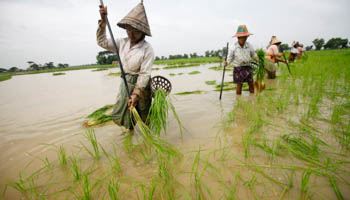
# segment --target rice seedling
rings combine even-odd
[[[83,143],[81,143],[84,149],[95,159],[99,159],[100,157],[100,153],[99,146],[97,141],[96,136],[93,129],[87,129],[85,134],[84,137],[90,142],[93,149],[93,151],[89,150]]]
[[[158,153],[164,155],[176,156],[179,152],[176,148],[164,140],[159,137],[156,136],[147,125],[143,122],[136,109],[134,107],[131,111],[133,118],[135,121],[134,127],[137,127],[140,131],[143,136],[146,145],[152,148]]]
[[[257,179],[255,175],[255,173],[250,180],[244,182],[244,185],[247,185],[250,190],[253,194],[254,195],[254,199],[259,199],[255,190],[255,186]]]
[[[111,166],[112,171],[116,173],[117,175],[121,175],[121,171],[122,171],[121,169],[120,162],[115,149],[114,148],[113,155],[108,154],[107,152],[101,144],[100,147],[102,150],[104,155],[105,155],[109,162]]]
[[[92,70],[92,72],[95,72],[108,70],[108,68],[99,68]]]
[[[176,76],[176,74],[174,73],[170,73],[169,76]]]
[[[106,114],[106,112],[112,109],[114,105],[110,104],[108,105],[106,105],[96,110],[87,117],[90,120],[85,121],[84,124],[85,127],[90,127],[98,125],[101,125],[106,123],[112,120],[112,118],[111,114]]]
[[[211,80],[213,81],[206,81],[205,83],[208,85],[216,85],[216,80]]]
[[[82,199],[84,200],[88,200],[91,199],[90,188],[90,183],[89,178],[87,174],[84,174],[83,177],[82,187],[83,193]]]
[[[266,74],[265,67],[264,68],[265,57],[264,59],[265,54],[263,50],[262,49],[258,49],[260,50],[257,50],[258,60],[259,58],[258,67],[254,72],[256,81],[255,80],[255,85],[256,89],[260,92],[265,88],[265,83],[263,82],[265,74]]]
[[[193,75],[201,73],[202,72],[197,71],[193,71],[188,73],[189,75]]]
[[[112,179],[108,184],[108,190],[109,198],[112,200],[119,200],[121,199],[120,196],[119,192],[120,184],[118,181],[114,180],[114,178],[112,178]]]
[[[200,90],[196,90],[194,91],[189,91],[176,93],[175,95],[183,95],[198,94],[204,94],[205,92]]]
[[[197,67],[201,65],[199,64],[186,64],[182,65],[173,65],[164,67],[163,69],[173,69],[182,68],[193,67]]]
[[[117,72],[113,73],[112,72],[107,75],[109,76],[121,76],[121,72]]]
[[[331,176],[329,176],[329,181],[331,185],[331,186],[334,191],[336,195],[338,200],[344,200],[344,198],[337,185],[336,182],[335,178]]]
[[[311,171],[310,171],[306,170],[308,171],[304,171],[302,175],[301,186],[301,190],[300,199],[308,199],[310,194],[309,180],[310,180]]]
[[[60,146],[57,152],[59,160],[59,162],[61,165],[62,166],[68,165],[67,164],[67,159],[66,152],[63,146]]]
[[[53,76],[65,75],[67,73],[60,72],[56,72],[58,73],[53,73]]]
[[[204,174],[208,166],[208,161],[200,173],[200,154],[201,150],[200,147],[196,154],[192,167],[191,172],[191,181],[194,188],[194,198],[197,199],[206,199],[206,195],[207,195],[211,198],[213,198],[213,197],[209,188],[202,180]]]
[[[77,157],[73,155],[70,159],[72,164],[72,171],[74,178],[75,182],[76,181],[80,180],[82,175],[81,173],[81,169],[79,165],[78,166],[78,162]]]
[[[185,74],[183,73],[179,73],[176,75],[180,75],[178,76]]]
[[[183,127],[181,122],[176,112],[174,105],[173,105],[169,95],[162,89],[157,89],[154,94],[154,98],[151,105],[146,123],[147,124],[149,124],[150,129],[158,136],[160,136],[161,131],[163,130],[165,135],[167,132],[167,124],[169,109],[171,110],[177,122],[180,129],[181,134],[182,136],[182,131]]]

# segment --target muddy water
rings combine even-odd
[[[16,76],[10,80],[0,83],[0,179],[1,191],[10,180],[17,180],[20,171],[24,171],[29,174],[41,168],[45,164],[42,160],[46,158],[51,162],[57,162],[57,155],[54,149],[62,144],[66,149],[68,155],[81,153],[81,164],[85,170],[93,161],[87,153],[82,153],[82,144],[88,144],[83,136],[85,130],[82,125],[87,116],[96,109],[105,105],[114,103],[121,79],[117,77],[108,76],[108,72],[116,72],[116,68],[107,71],[93,72],[89,70],[71,71],[62,76],[52,76],[52,74],[44,74]],[[172,82],[173,88],[172,93],[199,90],[207,92],[199,95],[174,96],[173,102],[186,130],[181,138],[175,121],[172,116],[170,119],[169,134],[166,138],[169,142],[176,145],[184,155],[183,163],[178,170],[182,172],[177,177],[180,183],[186,187],[191,184],[186,173],[190,171],[193,163],[194,154],[189,152],[200,148],[209,154],[219,148],[215,142],[217,134],[222,130],[221,122],[226,113],[232,110],[238,98],[244,101],[254,101],[256,96],[244,91],[242,97],[236,97],[233,91],[224,92],[222,101],[219,101],[219,93],[213,91],[215,87],[206,85],[204,81],[215,80],[220,84],[222,72],[207,69],[218,64],[210,64],[197,67],[155,71],[151,74],[165,76]],[[109,151],[116,147],[123,172],[123,177],[128,177],[134,181],[142,182],[149,179],[156,174],[157,166],[140,162],[126,154],[122,144],[122,129],[110,122],[101,127],[96,127],[95,131],[98,141]],[[247,181],[251,179],[251,175],[255,173],[240,166],[236,166],[224,161],[219,164],[223,176],[222,180],[230,187],[234,185],[231,178],[235,176],[235,171],[241,171],[241,175]],[[235,151],[229,153],[238,155],[242,153],[242,133],[246,128],[246,124],[236,125],[226,142],[232,143]],[[62,180],[61,184],[52,187],[53,191],[63,185],[64,181],[69,181],[70,171],[59,170],[54,172]],[[272,194],[266,195],[266,199],[276,198],[282,192],[282,188],[274,185],[271,190]],[[253,197],[245,187],[241,186],[236,195],[244,199]],[[21,196],[19,192],[9,188],[6,194],[6,199],[19,199]],[[216,181],[206,177],[203,181],[211,187],[219,189],[223,186]],[[96,168],[102,173],[95,173],[96,178],[103,175],[108,166],[104,164],[97,164]],[[263,193],[269,185],[258,183],[257,192]],[[270,162],[262,155],[256,154],[256,159],[260,159],[262,164]],[[40,180],[40,185],[50,182],[50,174]],[[295,193],[291,193],[288,197],[292,199],[298,198],[298,192],[295,188]],[[132,199],[136,198],[135,194],[124,193],[126,199]],[[321,185],[328,184],[324,180],[315,180],[311,182]],[[333,190],[329,189],[323,192],[334,198]],[[128,191],[130,186],[121,184],[121,191]],[[230,71],[225,78],[226,82],[233,79]],[[277,84],[277,80],[266,82],[272,87]],[[188,72],[199,70],[200,74],[188,75]],[[268,170],[272,174],[283,174],[277,170]],[[185,75],[169,76],[169,73],[181,73]],[[215,162],[216,157],[208,157],[209,161]],[[283,164],[289,164],[290,160],[286,159]],[[279,177],[284,180],[285,175]],[[216,192],[212,190],[214,197]],[[137,140],[137,135],[133,140]]]

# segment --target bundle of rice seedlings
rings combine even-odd
[[[258,58],[259,60],[257,69],[255,71],[255,82],[254,84],[256,89],[261,92],[265,87],[265,83],[263,81],[264,77],[266,72],[264,66],[264,60],[265,52],[261,49],[260,48],[257,52]]]
[[[110,114],[106,114],[106,112],[110,110],[113,106],[111,103],[110,105],[106,105],[96,110],[87,117],[90,120],[85,121],[84,124],[85,127],[90,127],[98,125],[101,125],[107,123],[107,122],[112,120],[112,115]]]
[[[135,130],[139,130],[143,136],[145,145],[154,149],[156,152],[158,154],[166,156],[167,155],[174,156],[178,155],[178,151],[175,147],[159,137],[155,134],[152,131],[142,120],[137,111],[135,108],[132,108],[131,111],[134,121],[134,124]]]
[[[167,131],[167,123],[169,111],[169,109],[171,110],[178,124],[181,134],[182,136],[182,129],[183,127],[181,122],[176,112],[174,105],[173,105],[170,97],[166,92],[166,91],[160,88],[161,89],[157,89],[154,93],[154,98],[152,102],[147,120],[147,125],[148,123],[150,128],[156,136],[160,136],[161,131],[163,130],[166,135]]]

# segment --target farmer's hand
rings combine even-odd
[[[139,96],[136,94],[132,94],[128,102],[128,105],[129,109],[135,107],[137,103],[139,100]]]
[[[224,65],[225,68],[228,64],[227,61],[224,61],[223,65]]]
[[[104,7],[101,5],[99,5],[100,10],[99,8],[99,10],[101,18],[102,23],[103,23],[107,22],[105,20],[105,16],[107,16],[107,7],[106,6]]]

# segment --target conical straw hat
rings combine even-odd
[[[142,32],[148,36],[151,36],[151,33],[145,9],[142,2],[141,2],[134,8],[118,23],[116,24],[120,27],[126,29],[128,25]]]
[[[239,37],[252,35],[252,33],[248,32],[248,30],[246,26],[247,25],[239,25],[238,30],[237,28],[237,33],[232,37]]]
[[[270,43],[272,45],[277,44],[282,42],[278,39],[276,38],[278,37],[274,37],[274,39],[273,37]]]

